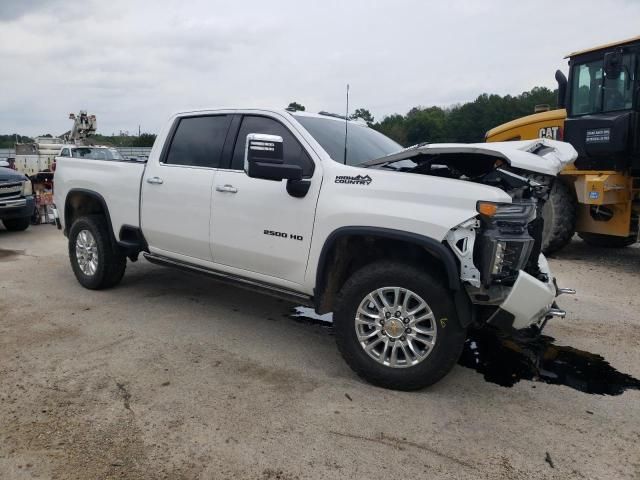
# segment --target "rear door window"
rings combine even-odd
[[[172,139],[170,146],[163,163],[173,165],[178,165],[217,168],[220,164],[223,147],[231,119],[231,115],[216,115],[212,116],[184,117],[180,119]]]
[[[237,137],[232,159],[231,168],[237,170],[244,170],[244,154],[247,134],[254,133],[277,135],[283,138],[284,162],[286,164],[298,165],[302,167],[304,177],[311,177],[315,166],[312,160],[297,139],[288,128],[279,122],[269,117],[253,116],[244,116]]]

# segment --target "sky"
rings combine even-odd
[[[350,84],[350,108],[368,108],[377,120],[392,113],[405,113],[414,106],[447,105],[473,100],[481,93],[518,94],[535,86],[555,87],[555,69],[567,70],[565,56],[569,52],[640,34],[640,0],[537,0],[533,1],[481,0],[328,0],[268,1],[167,0],[143,1],[121,0],[0,0],[0,133],[18,133],[32,136],[47,133],[58,135],[72,127],[67,114],[83,109],[97,116],[99,132],[108,135],[121,130],[157,132],[174,111],[208,107],[254,107],[285,108],[292,100],[304,104],[308,111],[344,112],[346,83]]]

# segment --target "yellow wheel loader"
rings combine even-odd
[[[486,142],[548,138],[569,142],[578,151],[578,157],[574,164],[564,170],[555,182],[550,179],[539,178],[535,180],[550,182],[550,197],[544,208],[543,250],[547,253],[557,251],[569,242],[576,231],[585,242],[592,245],[606,247],[625,247],[638,241],[638,221],[640,209],[640,36],[626,40],[569,54],[569,79],[559,70],[555,73],[558,86],[558,109],[540,112],[497,126],[486,133]]]

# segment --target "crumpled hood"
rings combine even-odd
[[[536,139],[534,140],[465,144],[460,143],[436,144],[420,144],[380,158],[366,162],[360,165],[366,167],[390,163],[414,157],[422,154],[455,153],[469,153],[489,155],[501,158],[515,168],[542,174],[555,176],[568,165],[572,164],[578,156],[576,151],[569,143],[546,139]]]

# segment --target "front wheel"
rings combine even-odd
[[[451,370],[460,356],[466,336],[466,329],[460,326],[450,292],[443,285],[443,281],[438,277],[409,265],[395,262],[378,262],[364,267],[356,272],[347,280],[340,293],[334,313],[336,337],[339,350],[350,367],[360,376],[371,383],[382,387],[400,390],[416,390],[437,382]]]
[[[6,229],[10,231],[24,231],[29,227],[30,223],[30,217],[24,217],[22,218],[6,219],[2,221]]]

